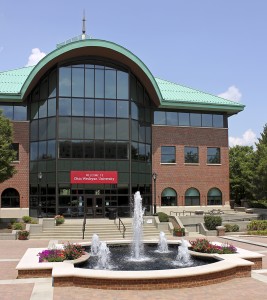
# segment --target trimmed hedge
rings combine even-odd
[[[223,225],[226,229],[225,232],[238,232],[239,230],[239,226],[236,224],[230,225],[232,224],[225,224]]]
[[[169,221],[169,217],[166,213],[162,212],[158,212],[157,214],[160,222],[168,222]]]
[[[216,230],[217,225],[218,226],[221,226],[222,224],[222,220],[221,216],[204,216],[204,224],[207,230]]]
[[[247,230],[250,231],[263,231],[267,230],[267,220],[252,220],[247,226]]]

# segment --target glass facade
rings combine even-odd
[[[49,72],[37,85],[28,98],[29,107],[28,112],[30,123],[30,215],[52,216],[59,214],[72,217],[83,216],[85,204],[88,209],[88,215],[94,217],[107,217],[110,208],[116,208],[119,216],[130,216],[131,197],[137,190],[141,192],[144,204],[149,213],[151,204],[151,141],[152,103],[145,89],[135,76],[128,70],[116,65],[109,61],[89,60],[80,60],[61,65]],[[70,184],[70,170],[97,170],[118,171],[118,185],[96,185]],[[42,177],[38,177],[41,171]]]

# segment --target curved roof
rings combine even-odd
[[[48,70],[56,64],[64,60],[84,56],[99,56],[107,58],[111,58],[124,64],[130,68],[132,72],[136,75],[146,88],[151,98],[160,108],[186,109],[219,111],[231,114],[238,113],[244,109],[244,105],[233,101],[228,100],[167,81],[161,79],[155,78],[145,64],[135,55],[124,47],[108,41],[92,39],[88,39],[68,43],[56,49],[45,56],[36,66],[23,68],[4,72],[0,72],[0,100],[5,101],[21,102],[26,98],[35,85]]]

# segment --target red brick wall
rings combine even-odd
[[[161,194],[164,189],[168,187],[173,188],[177,193],[179,206],[184,205],[184,196],[187,189],[193,187],[199,190],[200,194],[200,199],[201,205],[207,205],[207,194],[210,189],[216,187],[222,191],[223,204],[229,201],[229,167],[228,144],[228,129],[216,128],[173,127],[169,126],[152,126],[152,138],[153,142],[152,151],[152,172],[156,172],[158,175],[156,183],[157,201],[157,205],[161,205]],[[197,146],[199,149],[199,164],[195,165],[189,165],[184,163],[184,146]],[[176,164],[161,164],[161,146],[176,146]],[[221,151],[221,165],[207,165],[207,147],[220,147]]]
[[[20,207],[25,208],[29,207],[29,122],[27,121],[19,122],[13,121],[13,143],[19,143],[19,163],[15,162],[14,164],[16,168],[17,172],[12,178],[0,184],[0,196],[6,188],[14,188],[19,192],[20,196]]]

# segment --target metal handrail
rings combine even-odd
[[[117,226],[116,219],[114,221],[115,225],[116,223],[117,227],[121,233],[121,226],[122,224],[123,232],[122,231],[123,238],[125,238],[125,234],[126,228],[121,219],[119,218],[118,217],[119,223]]]

